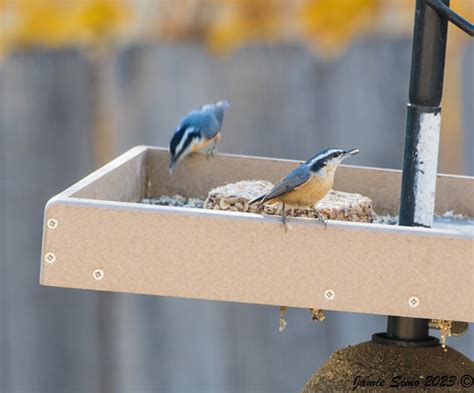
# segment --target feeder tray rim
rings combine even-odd
[[[62,206],[66,205],[90,208],[107,208],[120,211],[147,212],[154,212],[164,214],[172,214],[183,216],[193,216],[223,219],[231,219],[251,221],[259,221],[265,223],[279,224],[281,220],[279,216],[253,213],[216,210],[202,208],[180,207],[148,204],[136,202],[128,202],[101,200],[86,198],[64,197],[59,195],[50,199],[46,205],[46,210],[58,205]],[[474,239],[474,235],[470,233],[447,229],[402,226],[386,224],[332,220],[327,220],[327,229],[337,229],[355,231],[379,232],[389,234],[395,234],[449,238],[462,239]],[[304,217],[287,217],[290,223],[299,225],[323,228],[321,223],[316,219]]]

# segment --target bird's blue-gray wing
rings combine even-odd
[[[262,203],[281,196],[301,186],[310,180],[310,171],[304,165],[300,165],[300,166],[291,171],[288,175],[281,179],[261,200],[261,204]]]

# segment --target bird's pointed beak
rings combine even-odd
[[[176,167],[177,163],[176,159],[174,159],[173,156],[170,160],[169,167],[169,174],[172,175]]]
[[[343,155],[344,158],[350,156],[355,155],[359,153],[359,149],[355,148],[353,149],[351,149],[344,152]]]

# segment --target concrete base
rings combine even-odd
[[[302,393],[310,393],[336,391],[397,391],[402,390],[419,391],[423,390],[434,391],[453,391],[465,392],[474,390],[474,363],[462,354],[448,347],[446,352],[440,346],[423,348],[401,347],[377,344],[372,342],[366,342],[337,351],[331,355],[328,361],[311,377],[303,388]]]

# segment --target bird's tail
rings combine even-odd
[[[265,195],[266,194],[262,195],[249,201],[249,205],[255,204],[256,203],[262,201],[265,196]]]
[[[263,200],[265,196],[265,194],[262,195],[249,201],[249,205],[251,205],[257,203],[258,203],[257,208],[257,212],[261,210],[263,207]]]

